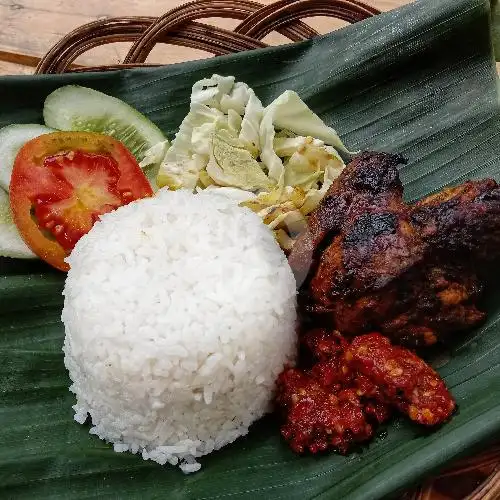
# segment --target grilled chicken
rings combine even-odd
[[[474,326],[484,319],[484,313],[477,309],[476,302],[483,288],[480,276],[486,265],[500,257],[500,189],[494,180],[471,181],[429,197],[412,206],[402,201],[403,189],[396,166],[404,161],[399,155],[365,152],[354,158],[331,187],[321,205],[311,215],[308,228],[297,240],[289,257],[289,262],[301,287],[301,300],[309,312],[318,315],[330,327],[352,336],[375,330],[381,332],[397,342],[415,346],[432,344],[449,334]]]

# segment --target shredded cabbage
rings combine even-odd
[[[252,190],[268,188],[273,185],[256,159],[259,155],[259,128],[264,107],[253,91],[244,83],[235,81],[234,77],[226,77],[214,74],[211,78],[198,81],[193,85],[190,108],[160,166],[157,181],[160,187],[166,186],[172,189],[186,188],[193,190],[198,186],[206,187],[208,185],[232,186]]]
[[[243,147],[242,143],[227,130],[216,130],[213,135],[212,140],[212,144],[209,161],[206,168],[207,173],[215,183],[221,186],[231,186],[250,191],[256,191],[260,189],[268,189],[272,187],[272,183],[262,169],[258,162],[254,159],[249,151]]]
[[[189,112],[182,122],[173,142],[164,155],[160,165],[157,180],[158,186],[173,189],[187,188],[192,190],[219,189],[222,194],[229,195],[261,216],[264,222],[273,230],[282,248],[289,250],[296,235],[305,228],[308,214],[318,206],[334,180],[345,166],[340,153],[350,155],[335,130],[327,125],[293,91],[287,90],[265,108],[253,90],[244,82],[236,82],[234,77],[214,75],[210,78],[200,80],[193,85]],[[151,156],[158,164],[158,156],[152,152]]]
[[[140,165],[151,184],[155,192],[158,188],[156,184],[159,170],[161,164],[170,144],[168,140],[166,140],[156,144],[146,151],[144,157],[139,164]]]
[[[284,183],[285,167],[281,158],[275,150],[275,135],[277,130],[286,130],[291,136],[309,136],[321,141],[344,153],[350,154],[333,128],[327,126],[301,99],[295,91],[287,90],[265,108],[260,128],[260,136],[262,148],[261,157],[269,172],[269,176],[278,183]]]

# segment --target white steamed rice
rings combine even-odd
[[[252,423],[270,410],[275,380],[285,363],[293,361],[296,345],[295,281],[286,259],[269,230],[254,213],[217,194],[161,191],[156,197],[132,203],[106,215],[79,241],[68,260],[71,267],[66,280],[62,318],[65,325],[65,363],[72,381],[70,390],[76,394],[75,420],[82,424],[91,416],[91,433],[114,444],[115,451],[142,453],[142,458],[179,465],[184,472],[193,472],[201,468],[196,458],[218,449],[245,434]]]

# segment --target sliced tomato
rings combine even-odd
[[[25,144],[18,153],[13,168],[10,186],[10,201],[14,220],[24,241],[39,257],[58,269],[69,270],[68,264],[64,261],[80,238],[89,231],[101,215],[137,199],[154,195],[150,184],[133,156],[123,144],[113,138],[99,134],[84,132],[56,132],[38,137]]]

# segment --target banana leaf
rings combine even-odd
[[[500,61],[500,4],[498,0],[491,0],[492,22],[492,37],[494,49],[495,56],[497,61]]]
[[[131,454],[114,453],[111,446],[88,434],[89,427],[76,424],[72,418],[73,395],[68,392],[69,380],[63,364],[62,346],[64,330],[60,320],[64,275],[41,263],[2,259],[0,265],[0,498],[167,498],[171,499],[260,498],[285,499],[332,498],[371,499],[388,498],[459,456],[491,443],[500,433],[500,288],[493,277],[483,304],[489,318],[480,328],[461,337],[439,354],[439,369],[456,398],[460,409],[451,422],[432,432],[425,432],[405,420],[394,420],[367,446],[346,457],[335,454],[297,457],[279,437],[279,424],[272,415],[254,424],[248,436],[202,460],[202,471],[185,477],[178,469],[161,466]],[[69,82],[89,86],[121,98],[145,113],[171,138],[188,109],[190,89],[194,82],[213,73],[230,74],[250,84],[266,104],[287,88],[297,91],[328,124],[334,126],[350,149],[370,149],[404,153],[410,162],[401,169],[408,201],[469,178],[500,177],[500,114],[491,33],[490,0],[425,0],[304,43],[159,68],[89,74],[0,78],[0,125],[42,121],[42,103],[49,92]]]

